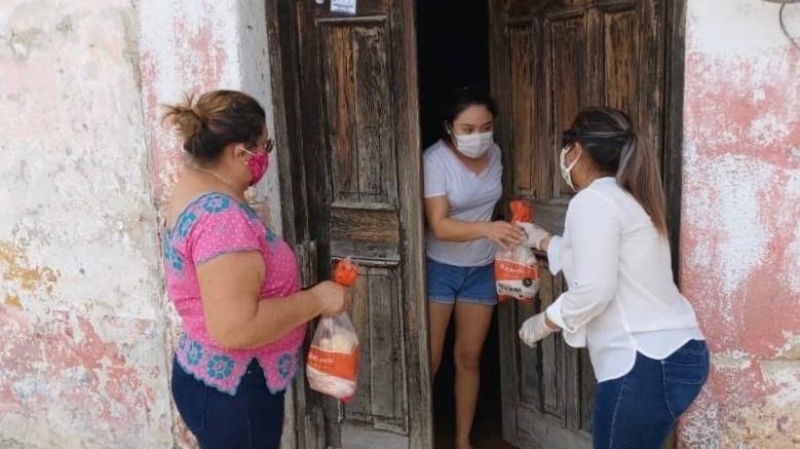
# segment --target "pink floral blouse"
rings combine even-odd
[[[295,256],[288,245],[263,224],[255,212],[246,204],[225,194],[213,192],[202,195],[189,204],[177,219],[173,229],[167,231],[163,244],[167,291],[182,320],[183,330],[176,353],[177,362],[186,371],[209,386],[233,395],[250,362],[256,358],[264,371],[266,384],[272,393],[286,389],[293,378],[302,359],[299,350],[305,335],[305,325],[296,328],[275,342],[254,349],[236,350],[223,348],[209,336],[206,326],[196,270],[197,266],[213,258],[234,252],[257,251],[263,258],[266,268],[266,275],[261,287],[261,300],[285,297],[296,293],[300,288]]]

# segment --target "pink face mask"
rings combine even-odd
[[[251,180],[249,185],[252,186],[258,183],[262,179],[268,168],[269,162],[269,155],[265,152],[259,152],[255,153],[245,149],[245,151],[251,155],[251,157],[246,163],[248,169],[251,175]]]

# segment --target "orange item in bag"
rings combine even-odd
[[[539,276],[538,263],[534,254],[530,248],[524,245],[497,252],[494,265],[495,269],[496,289],[499,301],[502,302],[510,298],[526,302],[533,301],[538,293],[539,285]],[[512,214],[512,224],[532,222],[532,210],[528,202],[523,200],[515,200],[510,203]]]
[[[351,258],[346,258],[339,261],[334,268],[333,277],[334,282],[346,287],[352,287],[355,283],[358,274],[357,269],[350,259]]]
[[[307,376],[312,389],[344,401],[349,402],[356,390],[360,350],[357,334],[346,312],[333,317],[324,317],[320,320],[312,341],[306,365]],[[334,281],[346,287],[352,287],[355,283],[357,276],[357,269],[347,257],[336,265],[333,276]]]

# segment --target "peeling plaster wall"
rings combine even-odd
[[[264,7],[263,0],[218,1],[194,0],[6,0],[0,3],[0,153],[4,156],[0,169],[0,333],[0,447],[51,448],[159,448],[195,446],[172,408],[169,387],[171,354],[178,323],[163,289],[159,240],[160,210],[179,175],[183,160],[171,131],[160,125],[158,104],[178,101],[184,92],[224,88],[242,89],[256,97],[266,108],[270,130],[272,119]],[[270,223],[280,232],[277,161],[272,161],[270,172],[250,198],[272,212]],[[293,431],[285,432],[286,447],[293,446]]]
[[[681,448],[800,448],[800,53],[779,30],[778,5],[757,0],[692,0],[688,2],[686,55],[685,132],[681,277],[684,293],[694,303],[713,354],[711,380],[691,413],[683,421],[679,434]],[[800,4],[786,6],[785,20],[791,34],[800,38]]]
[[[2,1],[0,7],[0,149],[4,161],[0,166],[0,358],[0,447],[51,448],[112,447],[168,447],[172,445],[168,392],[162,290],[154,207],[151,203],[139,85],[136,12],[130,1]]]
[[[140,0],[138,4],[140,29],[139,42],[145,134],[151,165],[150,173],[154,200],[159,216],[187,161],[176,135],[170,127],[161,125],[162,105],[180,101],[187,92],[196,94],[215,89],[238,89],[251,94],[266,108],[269,132],[273,134],[273,119],[266,25],[266,14],[263,0],[216,1],[208,0]],[[256,190],[249,192],[248,199],[258,208],[264,211],[268,224],[280,234],[281,226],[276,152],[272,152],[269,171]],[[170,335],[167,353],[172,354],[180,326],[170,303],[166,300],[163,305],[163,315],[170,317]],[[179,447],[193,447],[193,440],[175,412],[173,416],[176,442]],[[294,447],[292,404],[287,394],[287,414],[284,447]]]
[[[272,136],[273,117],[264,2],[260,0],[244,0],[233,2],[205,0],[140,0],[140,45],[143,95],[148,149],[151,154],[154,197],[159,208],[165,204],[185,163],[180,142],[169,128],[161,125],[160,118],[163,111],[159,105],[179,102],[185,93],[200,93],[210,90],[224,88],[243,90],[256,98],[266,108],[269,131]],[[272,152],[269,171],[266,178],[250,196],[252,202],[266,206],[273,213],[269,223],[277,232],[281,231],[280,211],[276,153]]]

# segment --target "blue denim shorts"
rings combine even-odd
[[[474,267],[461,267],[437,262],[429,258],[427,262],[427,292],[429,300],[436,303],[452,305],[456,302],[493,306],[497,304],[494,270],[493,264]]]

